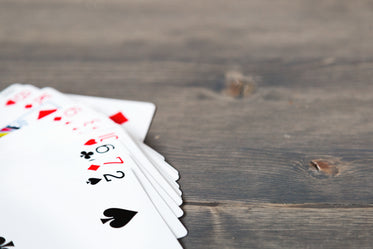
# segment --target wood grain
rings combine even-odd
[[[151,1],[87,0],[52,1],[42,0],[29,1],[13,0],[0,2],[0,31],[0,89],[14,82],[31,83],[41,87],[50,86],[64,92],[154,102],[158,109],[146,142],[164,155],[181,173],[180,183],[184,192],[186,214],[183,220],[191,234],[182,241],[187,248],[369,248],[371,244],[373,185],[373,108],[373,51],[372,42],[373,4],[369,0],[347,1],[297,1],[293,0],[269,1],[201,1],[189,2],[162,0]],[[326,160],[338,169],[337,174],[326,174],[310,164],[311,160]],[[252,86],[248,94],[233,94],[242,90],[232,89],[231,80]]]
[[[371,248],[372,226],[372,206],[328,206],[284,205],[262,204],[249,205],[245,203],[238,203],[226,203],[214,206],[189,205],[185,207],[187,211],[186,224],[193,227],[189,234],[195,240],[185,240],[186,247],[191,248],[285,248],[316,248]],[[202,247],[199,241],[205,241]],[[193,217],[189,217],[189,213],[193,213]]]

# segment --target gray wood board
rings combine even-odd
[[[184,195],[186,215],[183,219],[191,234],[182,240],[186,248],[359,248],[369,248],[372,222],[371,204],[373,200],[372,142],[373,136],[373,51],[372,40],[373,6],[371,1],[232,1],[208,1],[189,3],[173,1],[43,1],[1,1],[0,18],[0,78],[1,89],[14,82],[21,82],[54,87],[62,92],[155,102],[158,109],[146,142],[167,157],[168,161],[181,172],[180,182]],[[227,94],[232,86],[226,77],[237,71],[253,88],[246,96],[235,98]],[[339,172],[335,175],[329,175],[317,170],[309,161],[317,159],[328,160]]]
[[[372,206],[358,207],[325,207],[319,206],[315,207],[282,205],[251,205],[235,203],[227,203],[216,206],[200,206],[189,205],[185,207],[187,212],[186,225],[194,226],[189,235],[193,240],[184,239],[188,248],[292,248],[307,248],[311,249],[326,248],[371,248],[372,222]]]

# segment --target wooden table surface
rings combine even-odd
[[[372,248],[373,242],[373,16],[373,2],[369,0],[325,0],[233,1],[122,0],[0,0],[0,89],[14,82],[32,83],[39,87],[52,86],[63,92],[153,102],[159,107],[146,142],[165,156],[170,163],[180,171],[185,204],[183,221],[189,230],[189,235],[181,241],[186,248]]]

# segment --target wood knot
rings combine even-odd
[[[227,95],[236,98],[240,98],[247,97],[253,94],[256,88],[256,80],[251,76],[245,76],[242,74],[238,72],[233,71],[231,72],[226,73],[225,77],[226,85],[224,90],[222,91]]]
[[[310,160],[310,166],[314,167],[318,171],[330,176],[334,176],[338,175],[339,171],[338,166],[338,162],[333,160],[321,159]]]

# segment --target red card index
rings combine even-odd
[[[98,165],[91,165],[88,169],[88,170],[92,170],[95,171],[99,168],[101,167]]]
[[[44,118],[44,117],[49,115],[54,112],[58,110],[56,109],[52,109],[54,110],[44,110],[39,112],[38,120]]]
[[[87,141],[84,145],[93,145],[97,143],[95,139],[91,139]]]
[[[114,121],[114,122],[118,124],[122,124],[128,121],[128,119],[120,112],[119,112],[115,114],[111,116],[110,115],[110,119]]]
[[[16,102],[12,100],[8,100],[6,103],[6,105],[12,105],[16,104]]]

